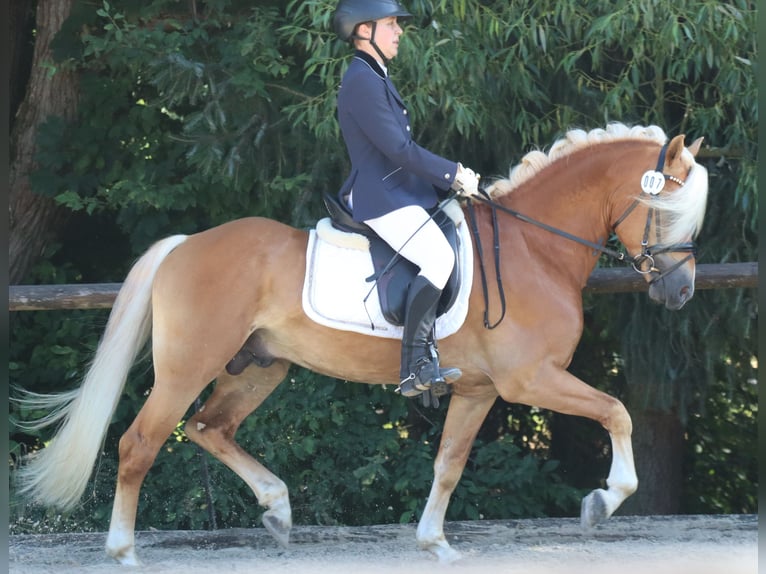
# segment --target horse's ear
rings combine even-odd
[[[672,139],[668,145],[666,157],[667,159],[666,161],[667,165],[671,165],[680,159],[682,153],[684,149],[684,142],[685,136],[682,134],[676,136]]]
[[[691,144],[688,148],[692,155],[696,157],[696,156],[699,151],[701,147],[701,145],[704,139],[704,137],[700,137]]]

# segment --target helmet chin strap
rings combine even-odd
[[[371,26],[371,36],[369,40],[370,44],[376,52],[381,58],[385,66],[389,65],[389,60],[383,53],[375,41],[375,34],[377,25],[377,21],[372,21]]]

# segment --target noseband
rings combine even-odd
[[[592,242],[541,222],[491,200],[485,188],[479,187],[480,195],[468,198],[467,207],[473,237],[476,243],[485,302],[484,323],[485,328],[492,329],[498,326],[504,318],[506,305],[500,270],[500,250],[497,217],[497,209],[519,219],[555,234],[586,246],[620,261],[630,260],[633,269],[641,275],[658,274],[649,281],[650,285],[663,278],[683,265],[696,255],[696,247],[692,241],[660,247],[660,209],[649,206],[642,244],[641,252],[632,257],[627,253],[611,249],[599,243]],[[501,304],[501,317],[494,323],[490,325],[489,318],[487,281],[484,267],[482,246],[472,202],[473,198],[491,206],[494,238],[493,243],[497,285]],[[642,190],[652,196],[656,196],[664,186],[665,179],[681,186],[685,185],[685,181],[663,172],[667,147],[666,143],[661,149],[658,159],[656,170],[647,172],[642,179]],[[688,255],[664,271],[655,266],[655,255],[674,252],[688,252]],[[637,197],[611,227],[613,232],[633,211],[642,202]],[[655,220],[656,243],[649,246],[649,238],[653,216]],[[651,181],[646,181],[647,176]]]

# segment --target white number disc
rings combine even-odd
[[[665,185],[665,180],[664,176],[660,171],[650,170],[643,174],[641,181],[641,187],[644,192],[653,195],[659,194]]]

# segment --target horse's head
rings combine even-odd
[[[708,185],[707,170],[693,159],[699,150],[702,137],[685,149],[683,135],[678,135],[660,152],[656,168],[650,169],[643,174],[641,181],[630,182],[634,199],[613,226],[620,240],[633,258],[633,266],[649,282],[649,297],[672,311],[679,309],[693,296],[695,272],[695,249],[693,240],[700,231],[705,211]],[[639,196],[635,197],[635,189],[639,189]]]

